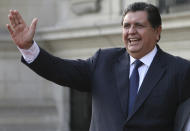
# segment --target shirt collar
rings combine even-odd
[[[155,46],[153,50],[139,60],[149,67],[152,62],[155,55],[156,55],[157,51],[158,50],[156,46]],[[132,65],[136,59],[131,56],[130,57],[130,65]]]

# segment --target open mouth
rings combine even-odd
[[[140,40],[141,39],[135,38],[130,38],[128,39],[129,43],[134,43],[134,44]]]

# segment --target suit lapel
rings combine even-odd
[[[153,60],[152,64],[151,64],[149,69],[145,77],[140,89],[135,103],[133,112],[128,116],[127,121],[131,118],[140,107],[145,101],[150,94],[152,90],[162,77],[164,74],[166,70],[165,65],[164,58],[161,58],[163,53],[159,48],[158,46],[158,51],[154,59]]]
[[[119,100],[120,98],[121,107],[123,111],[125,117],[127,117],[127,112],[126,114],[127,110],[128,97],[129,81],[129,72],[130,62],[128,53],[125,51],[119,58],[115,63],[114,68],[116,83],[116,87],[118,92]]]

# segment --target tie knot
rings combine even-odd
[[[135,68],[137,69],[144,63],[139,60],[136,60],[134,64],[135,64]]]

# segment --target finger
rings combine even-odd
[[[8,16],[11,26],[14,27],[16,26],[14,19],[12,15],[13,14],[9,14]]]
[[[14,14],[13,17],[16,25],[20,24],[18,17],[17,18],[18,11],[14,10],[13,13]]]
[[[13,35],[14,31],[13,30],[9,24],[6,24],[7,27],[9,32],[10,32],[11,35]]]
[[[14,17],[15,17],[14,10],[10,10],[10,15],[9,13],[11,25],[13,26],[13,28],[17,25]]]
[[[16,24],[15,17],[14,10],[10,10],[10,14],[12,18],[12,20],[14,23],[15,26]]]
[[[17,19],[20,24],[25,24],[25,23],[22,17],[18,11],[15,11],[15,14]]]
[[[31,24],[30,28],[34,35],[35,32],[38,19],[36,18],[34,18]]]

